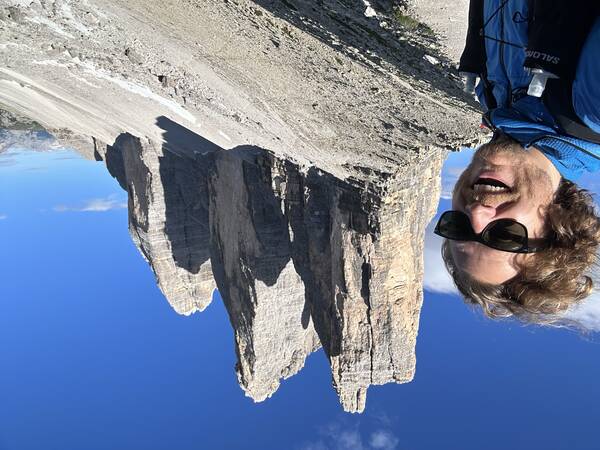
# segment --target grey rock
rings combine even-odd
[[[215,285],[212,275],[208,234],[208,197],[205,170],[199,162],[171,153],[159,144],[124,134],[119,137],[113,145],[108,147],[104,155],[108,169],[128,193],[129,201],[129,222],[130,234],[144,257],[150,264],[154,272],[159,286],[173,308],[180,314],[188,315],[205,309],[211,301]]]
[[[0,107],[0,129],[9,130],[38,131],[44,130],[44,128],[36,122],[29,118],[13,111],[11,111],[5,107],[4,108]]]
[[[129,47],[125,50],[125,54],[130,61],[134,64],[142,64],[143,60],[141,56],[134,48]]]
[[[356,178],[344,181],[314,167],[304,171],[295,161],[282,159],[259,147],[242,146],[229,150],[220,149],[198,136],[195,153],[167,141],[163,146],[123,134],[106,153],[107,167],[129,193],[130,234],[154,270],[162,291],[176,311],[186,314],[206,308],[215,282],[227,309],[235,334],[238,380],[248,396],[259,402],[273,395],[282,379],[296,374],[303,366],[307,356],[322,346],[331,364],[333,382],[345,411],[363,412],[369,385],[412,381],[415,368],[415,348],[422,297],[422,249],[425,225],[433,215],[439,192],[439,173],[443,155],[441,151],[425,154],[417,165],[384,174],[355,167]],[[162,121],[164,128],[179,126]]]
[[[23,12],[19,7],[14,6],[10,6],[7,8],[7,12],[6,17],[9,19],[18,23],[22,23],[24,20],[24,16],[25,16]]]

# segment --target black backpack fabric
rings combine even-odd
[[[600,14],[600,0],[502,0],[497,9],[496,14],[511,1],[520,1],[528,5],[528,18],[516,13],[508,19],[517,22],[527,22],[528,30],[528,44],[524,51],[526,56],[524,66],[529,69],[541,69],[554,74],[560,78],[549,80],[542,100],[566,134],[600,144],[600,134],[596,133],[581,122],[573,109],[571,91],[582,49],[593,25]],[[465,48],[460,60],[459,71],[480,75],[487,105],[491,110],[497,106],[487,79],[486,64],[486,41],[491,33],[485,31],[491,17],[484,17],[486,0],[470,0],[469,21]],[[503,43],[507,45],[515,45],[509,42]]]

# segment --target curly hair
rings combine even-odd
[[[551,323],[557,315],[589,295],[593,287],[592,279],[585,273],[596,263],[596,252],[600,243],[600,219],[596,212],[591,194],[568,180],[562,179],[552,202],[547,208],[545,214],[546,227],[549,235],[550,245],[519,264],[519,274],[514,278],[502,284],[494,285],[479,282],[457,267],[452,256],[446,239],[442,245],[442,256],[446,267],[458,289],[467,303],[481,306],[485,315],[492,318],[498,318],[514,316],[526,322],[537,323]]]

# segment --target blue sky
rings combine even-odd
[[[413,383],[370,388],[365,415],[343,414],[333,390],[328,365],[322,351],[311,356],[302,372],[285,382],[271,399],[257,405],[244,396],[236,381],[233,335],[225,310],[218,298],[203,313],[184,318],[173,312],[155,284],[152,273],[128,236],[126,196],[100,163],[85,161],[72,152],[64,150],[50,153],[18,152],[0,155],[0,347],[0,450],[187,449],[294,449],[301,450],[544,449],[595,449],[599,440],[600,364],[598,341],[564,330],[525,327],[510,321],[492,322],[468,308],[449,289],[435,289],[434,272],[440,268],[428,259],[428,281],[417,346],[417,372]],[[450,176],[465,154],[455,154],[444,172]]]

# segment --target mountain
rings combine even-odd
[[[129,195],[130,234],[152,267],[163,293],[176,311],[185,315],[203,309],[210,303],[213,289],[218,288],[233,325],[238,359],[237,370],[239,382],[249,396],[260,402],[275,392],[281,380],[299,372],[309,354],[322,346],[330,361],[334,386],[346,411],[363,411],[368,385],[411,381],[415,370],[415,348],[422,294],[424,230],[437,205],[442,153],[427,153],[417,167],[398,168],[394,173],[360,171],[345,181],[314,167],[306,168],[258,147],[242,146],[224,150],[163,117],[158,120],[166,132],[163,145],[125,133],[98,155]],[[175,152],[168,136],[187,133],[195,152]]]
[[[128,194],[130,234],[154,272],[163,294],[178,313],[190,314],[207,308],[217,287],[234,328],[240,386],[257,402],[275,393],[281,380],[300,371],[308,354],[322,347],[330,362],[333,382],[345,411],[364,411],[368,385],[411,381],[415,368],[415,348],[422,297],[424,229],[439,199],[440,170],[445,151],[478,141],[478,114],[471,100],[462,93],[456,72],[427,28],[406,29],[385,11],[366,15],[364,1],[255,0],[219,1],[66,0],[5,0],[0,11],[0,107],[35,121],[89,159],[102,160]]]

